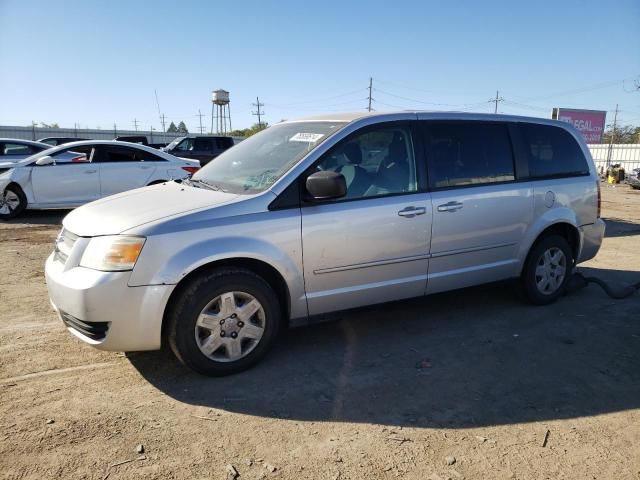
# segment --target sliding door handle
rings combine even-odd
[[[422,215],[426,213],[426,208],[422,207],[418,207],[408,206],[410,207],[406,207],[398,212],[398,215],[403,217],[410,218],[414,217],[418,215]]]

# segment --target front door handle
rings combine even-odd
[[[96,173],[97,170],[87,170],[83,173],[87,174],[91,174]]]
[[[403,217],[410,218],[414,217],[417,215],[421,215],[426,213],[426,208],[422,207],[418,207],[408,206],[410,207],[406,207],[398,212],[398,215]]]
[[[451,201],[447,203],[442,205],[437,206],[437,210],[440,212],[453,212],[462,208],[463,208],[463,203],[454,201]]]

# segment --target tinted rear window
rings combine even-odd
[[[212,151],[213,149],[214,139],[210,138],[195,138],[194,143],[194,150],[199,151]]]
[[[515,179],[513,155],[508,130],[505,125],[474,122],[431,123],[427,125],[426,145],[430,187],[435,188],[443,188],[468,185],[475,185],[511,181]]]
[[[217,148],[221,150],[225,150],[233,146],[234,144],[233,139],[229,137],[220,137],[216,139],[217,147]]]
[[[520,128],[522,130],[529,161],[529,173],[531,178],[550,177],[556,177],[572,175],[589,175],[589,170],[586,160],[578,144],[571,134],[562,128],[547,125],[521,124]]]

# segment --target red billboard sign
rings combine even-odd
[[[552,114],[552,118],[570,123],[576,127],[581,133],[588,144],[594,144],[601,143],[605,125],[606,115],[606,111],[583,110],[559,108],[554,108]]]

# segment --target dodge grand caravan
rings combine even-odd
[[[184,364],[206,375],[223,375],[243,370],[258,361],[269,350],[281,328],[306,322],[322,314],[518,277],[527,298],[535,304],[548,304],[561,296],[575,265],[596,256],[606,228],[600,217],[599,183],[592,158],[578,132],[569,124],[550,120],[481,114],[405,112],[390,114],[342,114],[280,123],[238,144],[184,182],[169,182],[108,197],[76,209],[65,218],[53,252],[46,262],[46,277],[52,304],[71,334],[100,349],[124,351],[158,349],[165,341]]]

